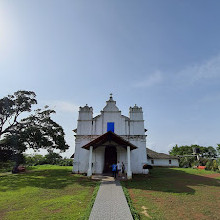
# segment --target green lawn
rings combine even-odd
[[[88,217],[91,210],[92,198],[92,194],[94,200],[94,195],[98,188],[99,183],[97,181],[91,180],[81,175],[71,174],[72,167],[65,167],[49,165],[42,165],[35,167],[23,174],[0,174],[0,219],[26,219],[30,220],[39,219],[85,219]]]
[[[140,215],[141,219],[159,219],[163,220],[168,219],[170,220],[175,219],[192,219],[207,220],[220,219],[220,174],[210,171],[190,169],[191,168],[154,168],[148,178],[143,175],[134,175],[134,179],[122,183],[128,191],[134,207]]]

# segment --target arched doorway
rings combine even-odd
[[[113,163],[117,163],[117,151],[115,146],[106,146],[105,149],[105,155],[104,168],[103,173],[107,173],[111,172],[111,166]]]

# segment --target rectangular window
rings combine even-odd
[[[154,160],[151,160],[151,164],[154,164]]]
[[[110,131],[114,132],[114,122],[107,122],[107,132]]]
[[[171,160],[169,160],[169,164],[171,164]]]

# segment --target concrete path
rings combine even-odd
[[[119,181],[117,180],[115,181],[113,177],[109,177],[106,176],[102,177],[102,182],[99,189],[94,205],[91,212],[89,220],[131,220],[133,219],[129,208],[126,199]],[[99,178],[101,177],[97,177],[97,179]]]

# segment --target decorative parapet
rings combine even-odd
[[[93,112],[93,108],[88,106],[87,104],[83,107],[79,107],[79,111],[82,112]]]
[[[129,110],[129,112],[136,113],[143,113],[142,108],[143,107],[138,107],[135,103],[135,106],[134,107],[130,107]]]
[[[86,106],[82,107],[79,108],[79,112],[78,123],[77,129],[80,133],[81,132],[83,131],[80,129],[78,129],[79,127],[78,128],[79,124],[80,120],[84,121],[89,120],[91,121],[93,117],[93,108],[88,106],[86,103]]]
[[[129,116],[130,120],[134,121],[138,121],[143,120],[143,114],[142,107],[138,107],[135,103],[135,106],[134,107],[130,107],[129,110]]]

